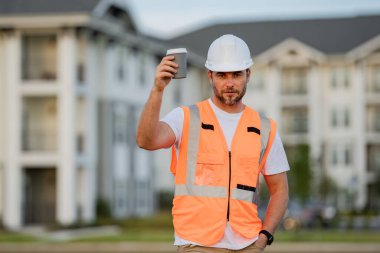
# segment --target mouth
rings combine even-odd
[[[237,92],[230,91],[232,92],[228,91],[230,92],[224,92],[224,94],[228,96],[232,96],[237,94]]]

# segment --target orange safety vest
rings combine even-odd
[[[276,130],[275,122],[262,116],[251,108],[245,107],[231,144],[231,151],[229,151],[221,128],[209,102],[205,100],[189,107],[183,107],[184,115],[183,129],[178,160],[176,154],[176,150],[173,145],[171,170],[175,176],[175,193],[172,212],[175,232],[181,238],[207,246],[215,244],[223,237],[227,220],[229,220],[232,229],[245,238],[254,238],[262,228],[262,223],[258,215],[257,207],[259,180],[259,174],[264,164],[274,138]]]

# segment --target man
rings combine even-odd
[[[251,74],[250,68],[253,64],[248,46],[243,40],[233,35],[224,35],[214,41],[210,46],[205,66],[208,70],[208,76],[213,92],[211,98],[188,107],[176,108],[160,121],[159,114],[164,90],[174,76],[178,67],[173,61],[174,56],[165,56],[157,67],[154,85],[141,116],[137,132],[137,144],[142,148],[150,150],[173,147],[171,170],[175,176],[175,194],[172,213],[175,232],[175,243],[178,247],[178,252],[262,252],[266,246],[272,243],[275,230],[282,218],[287,207],[288,197],[288,186],[286,174],[289,167],[280,137],[276,131],[276,125],[273,121],[260,115],[242,102]],[[263,174],[270,193],[270,198],[264,222],[258,217],[257,204],[260,172]]]

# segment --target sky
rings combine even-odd
[[[223,22],[240,22],[245,21],[268,20],[294,19],[307,18],[343,17],[367,14],[380,14],[380,0],[125,0],[128,1],[138,23],[139,29],[143,32],[164,39],[168,39],[191,31],[205,26]]]

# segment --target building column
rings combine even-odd
[[[321,93],[323,84],[319,70],[319,66],[312,64],[310,69],[308,73],[307,84],[309,106],[308,104],[309,111],[308,120],[308,130],[309,128],[308,136],[310,147],[311,166],[313,173],[316,177],[315,183],[319,182],[321,178],[322,168],[322,142],[321,129],[323,129],[322,111],[323,101],[322,103]],[[317,189],[314,186],[313,189]]]
[[[357,119],[353,123],[354,132],[354,136],[356,145],[354,152],[356,153],[356,161],[354,161],[355,166],[354,167],[355,170],[350,181],[353,192],[356,190],[355,203],[354,202],[355,208],[359,210],[365,207],[366,202],[367,190],[367,178],[366,145],[366,103],[365,92],[366,83],[365,74],[366,68],[364,62],[358,62],[354,68],[354,74],[353,85],[354,93],[356,94],[355,98],[356,100],[352,102],[357,106],[354,106],[354,114],[353,119]]]
[[[272,63],[269,68],[268,88],[269,100],[272,105],[268,107],[269,111],[267,112],[270,117],[274,119],[277,123],[277,129],[281,131],[282,127],[281,126],[282,119],[281,121],[281,83],[282,85],[281,78],[281,68],[278,64],[274,63]]]
[[[6,109],[5,102],[5,80],[6,66],[4,57],[5,56],[4,44],[3,42],[5,38],[3,32],[0,32],[0,53],[3,57],[0,57],[0,150],[6,150],[5,143],[5,134],[4,136],[5,128],[5,107]],[[5,156],[4,152],[0,152],[0,208],[0,217],[3,217],[4,199],[4,178],[3,174],[4,170],[4,162]]]
[[[97,123],[98,125],[97,113],[96,80],[98,76],[96,72],[96,46],[88,39],[90,35],[86,34],[85,73],[85,83],[87,86],[85,112],[86,121],[85,123],[87,130],[85,133],[85,150],[86,158],[84,181],[84,200],[83,207],[84,207],[82,219],[87,222],[93,222],[96,218],[96,198],[97,170],[96,166],[97,162],[97,138],[98,130]]]
[[[75,87],[76,83],[76,63],[75,52],[76,48],[75,37],[75,31],[70,29],[63,29],[58,39],[58,68],[59,84],[58,107],[58,114],[59,128],[58,135],[59,159],[57,183],[57,220],[60,224],[67,225],[75,222],[77,218],[76,209],[76,162],[75,127],[75,115],[76,93]]]
[[[14,230],[19,229],[22,225],[22,191],[23,187],[22,180],[22,172],[20,163],[21,147],[21,117],[22,113],[20,93],[19,88],[20,84],[21,68],[20,70],[21,62],[20,63],[21,56],[20,52],[21,46],[19,33],[12,31],[6,33],[4,40],[4,57],[6,62],[5,67],[5,111],[5,148],[3,152],[5,152],[4,163],[4,192],[9,194],[4,194],[4,209],[3,224],[9,229]]]

